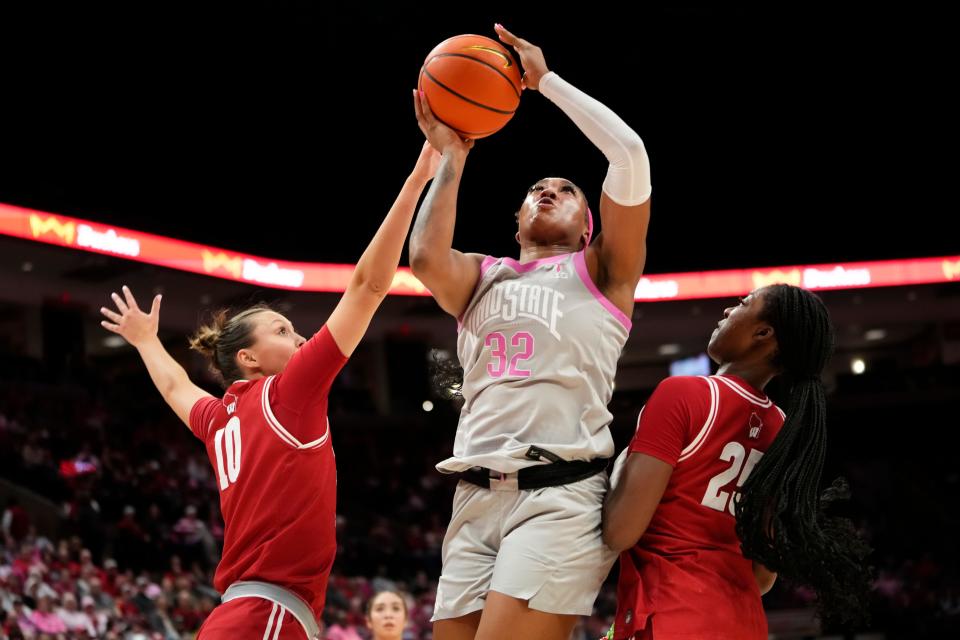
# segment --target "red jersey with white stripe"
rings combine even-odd
[[[636,433],[628,449],[658,458],[674,466],[670,481],[645,533],[634,547],[621,554],[615,639],[645,637],[652,626],[654,638],[767,639],[767,624],[751,562],[742,555],[733,513],[737,492],[784,424],[784,414],[770,399],[740,378],[726,375],[706,377],[675,377],[662,381],[640,413]]]
[[[229,387],[222,399],[206,398],[197,402],[190,413],[190,429],[204,442],[216,475],[225,527],[223,555],[216,572],[214,585],[221,593],[234,582],[242,580],[262,581],[285,587],[307,601],[319,620],[324,604],[326,584],[335,556],[336,467],[327,414],[327,397],[332,381],[347,361],[325,326],[296,352],[282,373],[253,381],[237,381]]]

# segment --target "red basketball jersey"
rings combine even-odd
[[[770,399],[740,378],[726,375],[706,377],[673,377],[662,382],[641,411],[636,432],[628,450],[651,455],[674,466],[670,481],[648,528],[636,545],[621,554],[615,639],[645,636],[649,624],[657,638],[767,639],[767,623],[750,561],[742,556],[733,513],[737,492],[782,427],[785,415]]]
[[[221,592],[240,579],[263,581],[285,587],[306,600],[319,620],[324,604],[327,580],[335,557],[336,468],[327,413],[327,396],[333,379],[347,361],[325,326],[296,352],[282,373],[253,381],[234,382],[221,399],[207,398],[197,401],[190,414],[190,429],[204,442],[216,476],[225,528],[223,555],[216,572],[215,587]]]

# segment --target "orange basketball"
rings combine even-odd
[[[501,43],[483,36],[467,34],[452,37],[437,45],[427,57],[419,75],[418,88],[424,92],[433,114],[442,122],[455,130],[464,138],[482,138],[497,132],[511,119],[519,104],[521,93],[521,70],[512,55]]]

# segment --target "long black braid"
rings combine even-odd
[[[857,533],[849,520],[828,515],[825,510],[832,502],[849,497],[849,488],[840,477],[820,496],[819,490],[827,446],[825,393],[820,376],[833,351],[834,334],[827,309],[819,297],[803,289],[787,285],[775,285],[764,289],[762,319],[773,327],[779,345],[774,364],[781,371],[789,391],[785,424],[745,483],[736,506],[737,531],[744,554],[790,581],[812,587],[817,592],[820,617],[827,622],[857,622],[865,619],[870,586],[870,571],[864,560],[870,549]]]
[[[429,367],[433,390],[440,397],[450,400],[462,399],[462,389],[464,372],[457,359],[434,353]]]

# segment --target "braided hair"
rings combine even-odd
[[[764,289],[761,319],[772,326],[777,340],[777,350],[772,364],[782,375],[789,391],[785,423],[771,445],[745,482],[735,508],[737,532],[745,555],[793,582],[810,586],[817,592],[820,617],[827,622],[862,621],[865,617],[871,573],[863,561],[870,549],[857,533],[849,520],[828,515],[826,509],[833,501],[850,497],[846,481],[839,477],[821,496],[820,484],[826,453],[827,440],[825,391],[820,376],[834,350],[834,333],[827,309],[819,297],[803,289],[787,285],[775,285]]]

